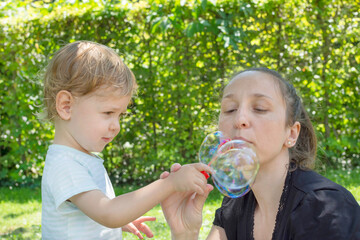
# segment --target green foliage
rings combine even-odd
[[[352,1],[327,0],[311,1],[217,1],[165,1],[159,0],[130,2],[126,5],[113,1],[8,1],[0,4],[0,105],[0,185],[23,184],[38,184],[35,180],[41,173],[47,148],[53,136],[52,124],[37,121],[36,113],[41,112],[42,84],[40,74],[53,53],[68,42],[84,39],[98,42],[116,49],[135,74],[140,88],[130,110],[130,116],[121,121],[122,129],[117,139],[104,150],[102,156],[113,180],[117,185],[123,182],[142,183],[158,178],[159,173],[168,169],[173,162],[185,163],[197,161],[197,150],[204,136],[215,128],[219,105],[219,94],[226,81],[234,72],[249,67],[266,66],[279,71],[289,78],[301,94],[316,128],[319,139],[319,167],[323,169],[329,165],[340,168],[351,168],[360,165],[359,80],[360,65],[359,34],[359,4]]]

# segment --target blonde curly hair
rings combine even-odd
[[[83,96],[93,92],[101,87],[113,87],[121,90],[124,96],[133,95],[137,88],[136,80],[134,75],[130,69],[126,66],[114,50],[106,46],[90,41],[77,41],[68,44],[58,50],[50,61],[44,73],[44,90],[45,118],[51,121],[58,116],[56,109],[56,97],[58,92],[65,89],[75,96]]]

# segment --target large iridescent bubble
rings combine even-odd
[[[250,190],[250,186],[254,181],[259,168],[259,161],[255,150],[252,144],[249,143],[242,140],[233,140],[226,138],[222,132],[218,131],[206,136],[200,148],[199,155],[200,162],[209,165],[213,170],[212,178],[215,185],[222,194],[231,198],[237,198],[243,196]]]

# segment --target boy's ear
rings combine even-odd
[[[62,90],[58,92],[56,96],[56,109],[59,116],[62,120],[70,120],[71,116],[71,108],[74,100],[72,94],[69,92],[65,90]]]

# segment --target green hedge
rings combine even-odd
[[[35,184],[42,171],[46,150],[53,136],[52,124],[39,122],[35,114],[41,111],[42,83],[39,75],[53,53],[68,42],[84,39],[99,42],[115,49],[134,72],[140,87],[139,91],[130,110],[130,116],[122,120],[120,134],[102,153],[106,166],[115,182],[142,183],[158,178],[159,173],[175,162],[185,163],[197,161],[197,150],[204,136],[216,127],[220,93],[229,76],[241,69],[258,66],[267,66],[284,74],[298,89],[316,127],[319,139],[319,167],[352,168],[360,165],[360,152],[359,93],[360,85],[359,6],[356,2],[348,0],[282,1],[198,1],[139,1],[125,5],[112,1],[102,5],[94,1],[67,3],[63,1],[17,1],[0,5],[0,101],[1,105],[0,146],[0,185]]]

